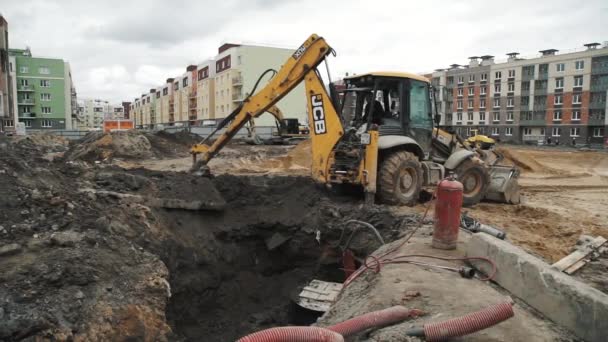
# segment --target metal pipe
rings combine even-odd
[[[357,224],[361,226],[365,227],[373,231],[379,242],[383,245],[385,244],[385,243],[382,237],[378,231],[374,226],[369,223],[363,221],[355,220],[350,220],[345,223],[346,227],[352,224]],[[356,227],[355,229],[349,238],[346,244],[345,249],[349,246],[351,241],[358,230]]]

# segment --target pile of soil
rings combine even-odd
[[[127,160],[142,160],[160,158],[158,159],[181,157],[188,155],[189,147],[196,140],[195,136],[185,132],[173,134],[161,132],[155,134],[132,131],[109,132],[108,133],[94,132],[87,134],[84,138],[72,145],[65,155],[66,160],[71,161],[81,160],[89,162],[98,161],[111,161],[115,158]]]
[[[298,289],[314,278],[342,281],[345,275],[339,270],[340,252],[336,245],[347,219],[360,219],[374,224],[387,241],[394,240],[409,228],[402,225],[402,218],[394,216],[382,207],[363,207],[356,197],[339,198],[318,187],[307,177],[220,176],[211,180],[229,204],[223,212],[171,210],[130,202],[106,193],[117,192],[137,195],[178,197],[187,186],[197,187],[197,177],[185,173],[148,171],[143,169],[127,171],[114,166],[45,160],[33,143],[0,142],[0,185],[5,193],[0,200],[0,267],[3,286],[0,290],[0,340],[36,339],[81,340],[179,340],[230,341],[257,329],[292,323],[291,301]],[[379,246],[367,231],[361,231],[351,246],[357,255],[365,256]],[[109,135],[112,141],[125,138]],[[100,146],[113,147],[112,143]]]

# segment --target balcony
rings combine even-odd
[[[592,66],[592,74],[608,74],[608,64],[604,63],[605,64],[595,64],[595,62]]]
[[[28,119],[32,119],[36,118],[36,114],[31,112],[26,112],[28,113],[23,112],[25,113],[19,113],[18,117],[21,118]]]
[[[170,104],[169,109],[169,113],[172,114],[176,111],[175,110],[174,105]]]
[[[232,80],[232,85],[235,86],[241,86],[243,84],[243,80],[242,76],[237,76],[239,77],[233,77]]]
[[[589,102],[589,108],[592,109],[605,109],[606,107],[606,102],[604,101],[600,102],[600,101]]]
[[[239,102],[243,101],[243,94],[241,93],[234,93],[232,96],[233,103],[234,102]]]
[[[529,81],[534,79],[534,74],[527,74],[525,72],[522,76],[522,81]]]
[[[34,86],[32,85],[19,85],[17,88],[18,91],[27,92],[33,92],[34,90]]]
[[[529,96],[530,94],[530,89],[522,89],[521,92],[521,96]]]
[[[32,105],[34,104],[34,100],[32,99],[19,99],[18,101],[18,105]]]
[[[533,125],[535,126],[540,125],[545,125],[545,118],[544,114],[542,115],[536,115],[536,114],[531,116],[525,117],[525,116],[520,119],[520,125],[530,126]]]
[[[540,72],[538,76],[538,80],[547,80],[548,78],[548,72]]]
[[[547,93],[547,88],[545,87],[543,88],[535,88],[534,93],[534,95],[546,95]]]
[[[197,92],[198,91],[195,90],[191,91],[189,95],[189,99],[196,99],[197,93]]]
[[[591,115],[589,118],[588,124],[591,125],[604,125],[606,122],[605,118],[605,114],[600,114],[602,115]]]
[[[594,92],[603,91],[607,91],[608,89],[608,82],[601,82],[603,83],[599,83],[591,84],[590,89],[590,91]]]
[[[539,110],[546,110],[546,103],[538,103],[533,105],[533,110],[537,111],[537,110],[541,111]]]

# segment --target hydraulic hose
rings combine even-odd
[[[338,333],[324,328],[316,327],[297,327],[280,327],[263,330],[246,336],[239,339],[237,342],[344,342],[344,338]]]
[[[402,321],[412,316],[416,316],[422,314],[422,312],[418,310],[410,310],[402,306],[393,306],[393,307],[382,310],[371,312],[345,321],[329,327],[327,329],[338,333],[345,337],[352,336],[371,328],[378,328]]]
[[[410,336],[416,336],[423,337],[428,341],[444,341],[451,338],[467,335],[490,327],[506,320],[514,316],[514,313],[511,302],[503,302],[463,316],[442,322],[426,324],[421,328],[412,328],[405,333]]]

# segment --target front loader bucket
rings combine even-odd
[[[500,165],[489,165],[490,181],[490,185],[485,197],[486,200],[511,204],[519,204],[520,200],[519,187],[518,183],[519,171],[516,167]]]

